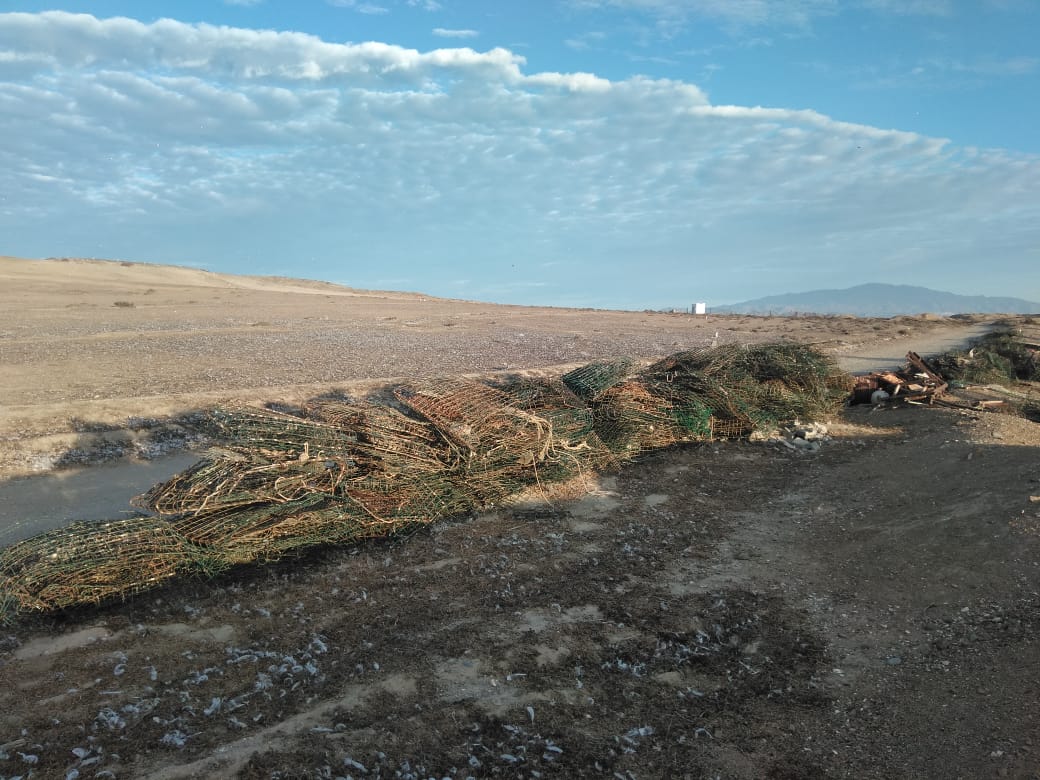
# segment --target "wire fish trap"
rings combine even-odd
[[[159,518],[144,517],[101,522],[79,522],[14,544],[0,551],[0,600],[20,611],[46,611],[122,598],[150,589],[181,573],[192,571],[212,573],[220,568],[219,564],[204,551],[193,545],[167,522]]]
[[[195,544],[216,550],[234,545],[236,538],[254,533],[262,533],[267,529],[279,524],[283,519],[294,514],[326,506],[332,502],[328,495],[317,493],[303,495],[288,501],[272,502],[258,501],[246,506],[214,506],[202,511],[170,518],[169,522],[172,528]]]
[[[679,441],[702,441],[720,438],[733,438],[746,435],[754,429],[752,410],[756,408],[754,397],[758,392],[758,382],[749,381],[739,371],[734,375],[732,368],[741,358],[744,348],[732,345],[684,351],[666,357],[640,372],[639,379],[654,396],[669,400],[679,431]]]
[[[317,495],[289,503],[258,506],[245,511],[176,520],[171,523],[187,536],[211,546],[216,554],[228,563],[237,564],[258,561],[269,561],[310,548],[388,536],[418,525],[425,525],[446,516],[459,514],[474,509],[472,502],[444,477],[388,478],[375,474],[353,483],[339,497],[332,499]]]
[[[613,455],[596,433],[594,415],[587,403],[576,395],[562,380],[554,378],[531,378],[523,377],[494,385],[512,398],[516,408],[550,421],[553,427],[554,442],[540,469],[539,478],[551,481],[566,480],[585,471],[616,467],[617,463]]]
[[[684,435],[677,418],[675,405],[667,398],[654,394],[642,382],[630,380],[607,390],[600,394],[593,405],[595,429],[599,437],[616,457],[623,460],[634,458],[644,452],[669,446],[682,440]]]
[[[417,470],[428,472],[443,470],[451,465],[452,453],[444,439],[429,422],[412,418],[388,406],[351,404],[328,401],[318,401],[307,405],[306,410],[309,417],[335,427],[355,440],[355,451],[380,461],[382,470],[394,471]]]
[[[503,390],[473,380],[433,380],[416,386],[405,386],[395,389],[395,395],[403,404],[425,417],[462,453],[470,465],[478,461],[483,467],[524,466],[542,458],[552,445],[553,427],[549,419],[524,410]]]
[[[631,358],[622,357],[609,360],[595,361],[575,369],[565,374],[561,377],[562,382],[577,396],[588,401],[592,400],[605,390],[622,382],[630,373],[634,363]]]
[[[351,486],[345,499],[359,511],[360,524],[370,530],[389,528],[391,533],[396,529],[418,524],[427,524],[448,516],[455,516],[473,511],[477,507],[454,474],[439,474],[421,475],[409,478],[386,479],[375,475]]]
[[[347,502],[332,500],[322,494],[314,494],[290,502],[256,505],[244,510],[216,511],[196,516],[175,519],[170,523],[186,537],[209,549],[227,565],[275,560],[287,553],[319,545],[334,544],[364,537],[357,529],[362,514]]]
[[[215,419],[222,434],[231,444],[232,448],[250,455],[260,455],[271,460],[306,460],[312,458],[330,458],[349,459],[357,444],[356,438],[351,431],[345,431],[337,426],[272,410],[241,408],[219,412]]]
[[[356,462],[329,458],[273,462],[262,459],[251,461],[241,458],[218,458],[202,461],[134,499],[133,504],[165,517],[199,516],[203,514],[225,512],[270,503],[288,503],[316,493],[330,497],[337,495],[346,481],[358,478],[361,472]]]
[[[731,367],[739,362],[743,352],[748,348],[740,345],[722,345],[681,351],[667,356],[646,367],[638,373],[640,377],[655,380],[671,381],[687,376],[705,377],[723,373],[729,373]]]
[[[1009,384],[1019,380],[1028,381],[1040,381],[1040,352],[1035,346],[1022,343],[1011,329],[1002,329],[990,333],[975,341],[970,349],[946,352],[932,359],[931,363],[944,378],[975,383]]]
[[[843,406],[855,383],[851,375],[841,370],[834,357],[822,353],[807,344],[758,344],[748,350],[744,358],[744,369],[750,377],[759,382],[762,392],[759,402],[771,420],[784,424],[797,419],[810,420],[833,414]]]
[[[766,344],[750,346],[744,353],[741,368],[749,377],[765,384],[775,386],[782,383],[790,393],[787,397],[793,410],[797,412],[799,407],[804,414],[826,414],[834,411],[841,406],[854,385],[853,377],[841,370],[834,358],[804,344],[791,343],[787,344]]]
[[[550,453],[554,443],[553,425],[550,420],[517,407],[514,400],[502,390],[471,380],[432,380],[421,385],[396,388],[395,395],[404,405],[427,418],[450,445],[456,454],[455,465],[451,472],[456,483],[477,507],[493,506],[506,496],[538,480],[538,468]]]
[[[746,346],[734,345],[676,353],[646,368],[639,376],[655,393],[668,398],[680,409],[705,408],[711,412],[711,437],[729,438],[744,436],[759,428],[771,427],[797,419],[811,419],[835,412],[842,405],[851,385],[851,378],[839,370],[834,360],[802,344],[767,344]]]

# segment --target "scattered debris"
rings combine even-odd
[[[796,421],[792,424],[780,427],[770,432],[756,432],[749,438],[753,441],[760,441],[780,445],[794,451],[807,452],[819,451],[823,443],[831,440],[828,427],[824,424],[816,422],[805,424]]]
[[[948,387],[947,381],[915,352],[909,351],[906,356],[907,366],[898,372],[884,371],[857,377],[849,403],[878,405],[888,402],[923,402],[931,404],[945,393]]]

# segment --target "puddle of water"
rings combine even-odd
[[[130,504],[131,499],[199,461],[198,455],[183,453],[150,461],[130,461],[62,471],[16,479],[0,483],[0,547],[82,520],[111,520],[139,513]]]

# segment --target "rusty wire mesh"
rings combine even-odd
[[[491,385],[473,380],[436,380],[396,389],[397,397],[410,408],[431,420],[445,438],[453,443],[460,455],[455,471],[459,485],[476,506],[489,506],[528,485],[546,481],[562,481],[588,470],[601,468],[611,463],[611,454],[596,435],[591,410],[558,379],[518,378]]]
[[[515,377],[492,382],[459,379],[427,381],[396,388],[395,396],[404,409],[317,399],[291,414],[269,409],[233,409],[214,416],[226,439],[197,464],[149,490],[136,502],[157,516],[101,523],[79,523],[0,549],[0,621],[27,610],[49,610],[132,595],[184,572],[214,573],[233,564],[273,559],[305,548],[391,534],[416,525],[490,506],[528,487],[611,468],[640,454],[684,441],[743,436],[760,427],[798,418],[807,421],[836,410],[852,384],[830,359],[803,345],[777,344],[681,352],[663,359],[630,377],[630,360],[600,361],[556,378]]]
[[[48,611],[88,603],[97,603],[115,597],[122,598],[153,587],[179,574],[187,572],[212,573],[219,568],[219,562],[203,550],[191,543],[162,519],[150,517],[139,517],[105,522],[80,522],[21,541],[0,550],[0,597],[9,606],[13,600],[20,610]]]
[[[682,440],[682,432],[677,421],[674,404],[667,398],[654,394],[641,382],[630,380],[607,389],[599,394],[592,407],[597,435],[617,458],[624,460],[632,459],[645,452],[670,446]]]
[[[371,404],[348,404],[326,401],[316,401],[307,405],[306,412],[311,418],[336,427],[353,439],[353,456],[363,455],[379,461],[381,469],[387,471],[418,470],[425,472],[438,472],[450,467],[455,455],[447,442],[430,422],[410,417],[390,407]]]

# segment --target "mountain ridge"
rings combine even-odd
[[[944,315],[975,313],[1040,314],[1040,303],[1014,297],[961,295],[913,285],[897,285],[875,282],[839,289],[825,289],[769,296],[724,306],[712,307],[713,311],[720,313],[789,315],[794,314],[844,314],[856,316],[882,317],[928,313]]]

